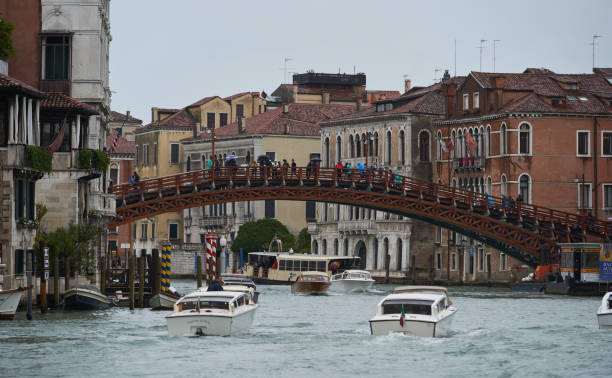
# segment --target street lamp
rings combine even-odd
[[[366,133],[366,137],[364,140],[364,145],[366,162],[366,167],[370,167],[368,165],[368,153],[370,146],[370,141],[372,141],[374,140],[374,136],[368,131]]]
[[[214,171],[216,161],[215,150],[215,129],[214,124],[211,128],[207,127],[206,130],[207,134],[211,134],[211,141],[212,159],[212,168]]]
[[[462,249],[462,251],[460,255],[460,282],[463,283],[464,277],[465,252],[466,252],[468,245],[468,240],[466,239],[462,239],[461,243]]]
[[[221,247],[221,268],[219,273],[225,273],[227,260],[227,255],[225,249],[227,242],[226,237],[222,236],[219,242],[219,243]]]

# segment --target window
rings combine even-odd
[[[228,114],[226,113],[219,113],[219,115],[220,123],[219,121],[220,126],[223,126],[227,124],[228,122]]]
[[[43,75],[42,80],[66,80],[70,78],[70,51],[71,37],[68,35],[49,35],[42,37],[42,60],[43,66],[42,73]]]
[[[442,264],[441,253],[437,252],[436,255],[436,269],[438,270],[442,269]]]
[[[342,159],[341,150],[342,150],[341,145],[342,147],[341,137],[339,136],[337,136],[336,145],[336,162],[340,161]]]
[[[429,161],[429,133],[426,131],[421,131],[419,134],[419,148],[420,160],[421,162],[425,162]]]
[[[384,112],[385,108],[384,104],[378,104],[376,108],[376,111],[379,112]]]
[[[351,158],[355,157],[355,151],[354,140],[353,135],[349,135],[349,157]]]
[[[314,220],[316,217],[316,202],[314,201],[306,201],[306,212],[305,216],[307,220]],[[325,207],[328,204],[324,204]]]
[[[132,239],[134,239],[134,241],[137,237],[137,225],[138,224],[134,223],[132,228],[133,228],[132,232],[133,236],[132,234]]]
[[[484,249],[480,248],[478,250],[478,271],[482,272],[483,270],[484,272]]]
[[[469,94],[464,94],[463,97],[463,110],[469,110]]]
[[[0,100],[0,146],[6,146],[8,142],[9,130],[9,106],[7,100]]]
[[[113,184],[115,185],[119,183],[118,180],[118,174],[119,170],[117,166],[118,165],[112,164],[109,171],[109,177]]]
[[[500,154],[502,154],[502,155],[507,153],[506,144],[507,137],[506,132],[506,125],[504,124],[501,125],[500,138]]]
[[[440,245],[442,242],[442,229],[441,227],[437,227],[436,236],[436,244]]]
[[[169,239],[178,239],[178,223],[169,223],[169,227],[168,236]]]
[[[25,251],[21,249],[16,249],[15,252],[15,259],[14,274],[16,275],[20,275],[24,273],[25,269],[24,270],[25,260]]]
[[[456,270],[456,258],[457,254],[456,253],[452,253],[451,256],[451,270]]]
[[[149,166],[149,144],[145,144],[144,146],[143,144],[143,165],[147,166],[148,164]]]
[[[374,152],[373,156],[379,157],[378,156],[379,150],[378,152],[379,146],[379,141],[378,132],[375,132],[374,135]]]
[[[26,181],[25,186],[26,184],[26,201],[25,205],[26,209],[25,213],[27,218],[31,220],[36,219],[36,214],[35,191],[35,181]]]
[[[237,104],[236,107],[236,113],[237,119],[243,117],[244,115],[244,105],[242,104]]]
[[[386,134],[385,153],[386,151],[386,164],[390,165],[392,160],[391,153],[391,132],[389,129]]]
[[[406,164],[405,147],[405,134],[403,130],[401,130],[399,136],[400,160],[401,164],[404,165]]]
[[[590,132],[588,131],[579,131],[581,130],[577,131],[577,156],[590,156],[590,137],[589,139]]]
[[[385,111],[389,111],[393,109],[393,104],[391,103],[386,103],[385,106]]]
[[[24,209],[25,201],[24,197],[25,189],[24,180],[18,179],[20,180],[15,180],[14,187],[15,215],[14,213],[15,219],[19,219],[24,217]]]
[[[361,143],[360,136],[356,134],[355,139],[356,153],[356,157],[360,157],[361,155]]]
[[[508,261],[507,256],[505,253],[500,253],[500,270],[503,271],[507,270],[508,265]]]
[[[135,145],[135,164],[137,167],[140,163],[141,159],[139,157],[140,146],[139,145]]]
[[[479,93],[473,93],[473,105],[474,109],[479,109]]]
[[[275,157],[275,152],[266,152],[265,154],[271,161],[275,161],[276,160]]]
[[[52,144],[59,135],[62,127],[63,122],[63,118],[55,121],[50,122],[42,123],[41,128],[41,146],[47,146]],[[71,126],[72,121],[67,118],[63,138],[60,146],[57,152],[70,152],[71,146],[72,127]],[[16,135],[14,138],[17,139]]]
[[[457,237],[457,236],[456,232],[448,230],[449,234],[448,236],[449,238],[449,244],[452,245],[456,245]]]
[[[155,222],[151,222],[151,239],[153,240],[155,237],[156,226]]]
[[[141,223],[141,239],[143,240],[148,238],[148,223]]]
[[[175,165],[179,164],[179,146],[181,146],[177,143],[171,143],[170,145],[171,149],[170,154],[170,163],[171,165]]]
[[[275,200],[265,200],[265,218],[275,218]]]
[[[491,194],[492,190],[492,179],[489,175],[489,177],[487,177],[486,192],[490,194]]]
[[[601,149],[602,153],[602,156],[612,156],[612,132],[607,132],[603,131],[602,134],[602,145]]]
[[[207,122],[206,127],[209,129],[215,128],[215,113],[213,112],[207,112]]]
[[[519,194],[522,198],[522,202],[525,203],[530,203],[530,199],[529,176],[526,174],[522,174],[519,180]]]
[[[590,209],[591,207],[591,184],[589,183],[584,183],[584,191],[583,188],[583,184],[579,182],[578,187],[578,208],[581,209]]]
[[[437,135],[436,152],[438,160],[442,160],[442,151],[441,143],[445,143],[444,142],[442,138],[442,135],[440,131],[438,131]]]
[[[153,165],[157,165],[158,161],[158,156],[157,158],[158,152],[158,147],[157,143],[154,143],[153,148]]]
[[[502,196],[508,195],[507,194],[507,179],[505,175],[503,174],[502,173],[501,180],[501,184],[500,191]]]
[[[486,156],[491,156],[491,129],[490,125],[488,125],[486,131],[486,149],[487,153]]]
[[[604,196],[603,200],[604,208],[607,209],[612,209],[612,184],[604,184],[603,187],[603,196]]]

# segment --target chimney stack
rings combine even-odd
[[[409,79],[405,79],[404,82],[405,85],[404,86],[405,92],[409,91],[411,87],[411,80]]]
[[[239,117],[238,120],[238,133],[243,133],[245,132],[246,124],[246,117]]]
[[[284,126],[284,134],[287,135],[289,134],[289,125],[286,123]]]
[[[322,98],[323,96],[322,101],[323,99],[323,104],[329,104],[330,102],[330,93],[328,92],[324,92]]]
[[[289,105],[287,104],[283,104],[283,114],[287,114],[289,110]]]
[[[159,118],[158,107],[153,107],[151,108],[152,114],[152,118],[151,122],[155,122],[159,120]]]

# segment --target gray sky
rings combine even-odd
[[[243,91],[265,91],[270,94],[284,79],[284,58],[293,58],[287,64],[287,71],[301,73],[311,69],[320,72],[364,72],[367,76],[367,89],[402,90],[404,74],[419,86],[433,84],[434,69],[447,69],[454,74],[454,39],[457,46],[456,73],[461,76],[480,69],[480,39],[486,39],[482,56],[482,71],[493,72],[493,40],[498,39],[496,46],[496,72],[521,72],[527,67],[545,67],[559,73],[592,73],[592,35],[596,34],[604,36],[596,41],[595,67],[612,67],[612,27],[610,21],[612,1],[541,0],[483,1],[390,1],[318,1],[289,1],[111,0],[111,24],[110,77],[113,110],[123,112],[129,110],[146,124],[151,120],[150,107],[181,108],[203,97],[214,95],[226,96]]]

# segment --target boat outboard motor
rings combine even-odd
[[[197,328],[195,334],[197,336],[204,336],[204,334],[201,328]]]

